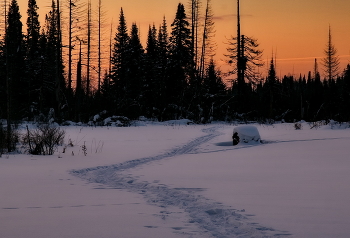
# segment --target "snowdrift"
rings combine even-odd
[[[233,141],[233,145],[236,145],[240,143],[259,143],[261,142],[261,138],[258,130],[257,127],[249,125],[245,125],[243,126],[238,126],[233,129],[233,135],[232,137]]]

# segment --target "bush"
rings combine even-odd
[[[58,145],[62,145],[64,140],[65,132],[58,127],[48,124],[41,124],[36,129],[30,130],[27,125],[27,132],[23,139],[23,144],[28,145],[29,149],[29,153],[35,155],[52,155],[55,149]]]
[[[3,154],[5,146],[6,142],[5,144],[5,135],[4,130],[2,124],[0,124],[0,158],[2,154]]]
[[[0,157],[5,152],[11,152],[15,150],[16,149],[16,145],[19,139],[18,131],[14,128],[11,129],[9,134],[7,128],[5,127],[0,123]]]
[[[294,125],[295,130],[301,130],[302,128],[302,124],[300,122],[296,122]]]

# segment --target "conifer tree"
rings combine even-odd
[[[28,101],[27,94],[28,86],[24,79],[23,69],[24,67],[24,60],[23,43],[22,26],[21,17],[18,4],[16,0],[12,0],[9,7],[5,36],[4,54],[6,59],[6,83],[7,105],[7,149],[9,153],[15,149],[13,141],[11,139],[12,129],[11,122],[14,120],[20,120],[22,116],[26,115],[28,107]]]
[[[143,95],[143,101],[145,104],[146,112],[147,110],[146,116],[152,116],[152,110],[154,107],[158,108],[157,101],[158,97],[159,99],[160,91],[160,84],[159,80],[160,76],[159,71],[159,55],[157,35],[157,30],[154,25],[149,27],[145,58],[145,80],[142,87]]]
[[[267,88],[268,93],[269,97],[269,104],[268,102],[269,108],[269,112],[268,116],[271,120],[274,116],[274,103],[276,99],[275,98],[276,93],[275,93],[277,85],[277,78],[276,74],[275,65],[273,58],[272,58],[270,63],[270,67],[268,72],[268,76],[266,80],[265,85]]]
[[[37,60],[39,48],[40,29],[39,16],[37,10],[39,9],[36,3],[36,0],[29,0],[28,3],[28,8],[27,12],[28,16],[27,21],[27,29],[26,42],[27,58],[26,56],[27,61],[36,61],[38,64]],[[30,70],[33,72],[36,70]]]
[[[126,68],[127,66],[126,89],[126,96],[128,100],[132,101],[132,105],[140,106],[140,101],[142,97],[142,85],[144,81],[143,79],[144,71],[144,50],[141,43],[139,36],[139,31],[135,22],[132,25],[130,37],[127,48],[127,61]]]
[[[191,31],[189,27],[190,26],[186,16],[185,9],[183,4],[179,3],[174,21],[171,26],[172,26],[172,30],[170,40],[170,50],[169,48],[170,56],[169,79],[167,85],[167,94],[171,103],[178,104],[176,105],[182,107],[183,102],[188,84],[190,82],[193,75],[193,68],[194,64],[193,60],[193,56]]]
[[[167,87],[170,87],[169,82],[170,78],[169,77],[169,40],[168,29],[166,19],[164,15],[162,24],[159,28],[158,35],[158,41],[157,39],[158,45],[158,70],[159,76],[158,80],[159,94],[157,102],[157,110],[159,110],[158,115],[158,120],[163,121],[163,113],[168,103]]]
[[[64,71],[61,48],[62,49],[59,6],[52,0],[51,5],[51,9],[45,18],[45,25],[40,38],[40,47],[42,52],[41,73],[40,80],[42,85],[40,89],[41,97],[41,109],[47,112],[50,108],[54,108],[56,112],[56,118],[61,118],[61,109],[64,109],[69,105],[65,98],[65,86]]]
[[[238,77],[236,80],[236,84],[243,84],[249,82],[256,83],[260,80],[260,75],[257,68],[263,66],[263,63],[261,59],[263,51],[258,49],[259,45],[256,39],[242,35],[240,42],[240,48],[238,48],[237,37],[234,37],[229,41],[227,51],[229,53],[224,55],[228,58],[228,63],[233,66],[229,73],[232,75],[237,74],[238,70],[237,64],[238,58],[238,54],[241,61],[242,66],[241,66],[244,70],[244,82],[238,82]]]
[[[6,105],[7,101],[6,94],[6,80],[7,82],[6,75],[6,69],[5,48],[5,40],[4,36],[1,36],[0,41],[0,117],[2,118],[6,118]],[[7,2],[8,1],[4,0],[0,6],[0,10],[2,17],[0,20],[0,29],[3,33],[4,32],[6,31],[7,19],[7,9],[8,7]]]
[[[158,51],[161,65],[160,66],[165,69],[168,62],[169,54],[168,55],[169,49],[169,39],[167,27],[167,23],[165,18],[164,16],[162,24],[159,29],[158,34],[158,41],[157,39],[158,45]]]
[[[23,71],[24,67],[24,56],[22,28],[21,16],[19,12],[19,8],[18,4],[16,0],[12,0],[9,8],[5,40],[5,54],[7,58],[6,62],[7,70],[7,82],[8,104],[8,112],[10,119],[19,119],[27,113],[28,113],[28,104],[29,98],[27,97],[28,85],[26,81],[24,81],[24,75]]]
[[[37,3],[36,5],[36,0],[29,0],[28,5],[27,16],[28,14],[27,23],[27,33],[25,38],[26,56],[25,58],[27,79],[29,84],[29,91],[28,89],[30,103],[31,103],[32,110],[39,109],[34,107],[39,104],[41,83],[39,79],[39,75],[41,74],[41,64],[42,54],[39,43],[40,37],[40,29],[39,16],[37,12],[38,8]]]
[[[120,105],[125,99],[125,91],[127,84],[127,69],[128,51],[129,37],[128,33],[127,26],[124,14],[122,7],[121,9],[119,19],[119,23],[116,34],[114,39],[114,43],[112,51],[111,64],[111,85],[116,96],[116,103]]]
[[[222,79],[220,71],[217,68],[215,63],[213,59],[211,59],[207,68],[206,73],[203,80],[203,98],[202,107],[204,111],[204,115],[205,121],[202,122],[209,122],[214,119],[218,119],[216,120],[222,119],[223,114],[222,114],[220,105],[222,104],[226,94],[226,87]]]
[[[333,46],[331,31],[330,25],[329,27],[328,41],[325,51],[324,49],[325,58],[323,58],[323,61],[324,71],[326,75],[326,79],[330,80],[334,80],[334,77],[338,74],[339,68],[339,63],[340,65],[339,59],[337,55],[337,51],[334,45]]]

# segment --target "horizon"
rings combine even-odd
[[[340,74],[350,61],[350,44],[346,43],[350,40],[350,16],[346,12],[350,7],[350,2],[338,0],[320,0],[316,3],[312,1],[298,0],[291,2],[287,0],[251,0],[247,1],[241,0],[241,32],[245,35],[256,38],[260,44],[259,49],[264,50],[263,59],[265,64],[260,71],[266,75],[272,57],[276,58],[276,68],[277,76],[292,75],[297,77],[308,74],[313,68],[315,58],[319,59],[319,69],[322,79],[324,75],[321,60],[324,56],[323,52],[328,41],[328,30],[330,25],[332,32],[332,40],[340,60]],[[106,12],[106,25],[110,25],[113,20],[113,35],[115,34],[119,17],[120,10],[122,7],[130,31],[131,24],[135,22],[139,27],[141,40],[144,48],[149,25],[159,26],[165,16],[169,31],[176,12],[177,4],[181,1],[175,0],[160,1],[162,0],[138,1],[134,0],[126,2],[116,1],[102,1],[103,8]],[[224,73],[229,66],[225,62],[226,45],[227,39],[236,35],[237,24],[236,15],[237,8],[236,1],[218,0],[212,3],[216,34],[215,41],[217,45],[215,60]],[[40,24],[44,25],[43,17],[49,10],[51,0],[36,0],[39,8]],[[23,24],[23,32],[26,28],[25,22],[26,20],[27,0],[18,0]],[[97,0],[92,0],[92,10],[97,9]],[[189,13],[187,1],[182,1],[185,6],[187,15]],[[204,0],[201,5],[206,5]]]

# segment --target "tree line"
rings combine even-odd
[[[161,26],[149,25],[146,47],[142,45],[137,24],[133,22],[129,30],[124,10],[120,8],[118,25],[109,43],[110,53],[108,66],[103,71],[101,61],[101,43],[98,39],[98,51],[96,64],[90,52],[92,37],[91,4],[89,0],[85,24],[87,31],[79,37],[75,35],[74,14],[81,14],[77,11],[78,1],[69,0],[69,33],[62,32],[61,16],[62,8],[59,0],[53,0],[50,12],[46,14],[44,27],[40,26],[37,4],[35,0],[28,0],[27,19],[27,29],[24,34],[17,0],[11,0],[6,12],[3,38],[0,43],[0,118],[6,118],[9,130],[12,122],[26,119],[40,121],[54,120],[58,122],[69,120],[87,122],[96,114],[103,111],[108,115],[124,116],[134,120],[143,116],[161,121],[173,119],[187,118],[200,123],[205,123],[215,120],[283,120],[287,121],[332,119],[343,121],[350,121],[350,65],[341,73],[337,73],[339,66],[330,34],[324,65],[328,72],[326,78],[322,81],[315,61],[315,69],[306,76],[286,76],[278,78],[275,71],[275,61],[271,60],[267,77],[262,77],[256,71],[262,64],[258,41],[242,34],[230,39],[227,49],[227,62],[232,65],[231,78],[221,73],[214,60],[215,51],[213,14],[210,0],[206,0],[206,5],[199,0],[190,0],[187,13],[184,4],[178,3],[175,17],[169,27],[165,16]],[[98,77],[93,84],[90,69],[97,71]],[[63,34],[68,35],[68,44],[64,43]],[[99,39],[101,30],[99,21],[98,33]],[[232,78],[229,83],[223,79]],[[67,58],[63,52],[68,52]]]

